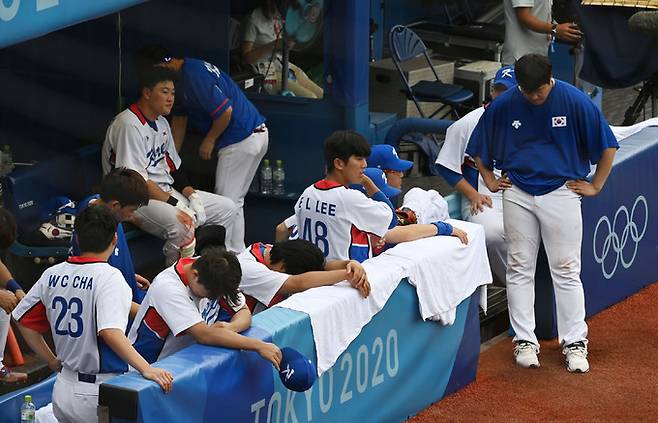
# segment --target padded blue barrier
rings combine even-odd
[[[284,388],[273,368],[255,353],[197,345],[185,349],[163,360],[158,364],[174,373],[174,390],[166,395],[154,384],[133,373],[114,378],[101,386],[100,405],[108,407],[112,422],[191,422],[214,421],[266,422],[275,421],[322,422],[351,421],[368,416],[369,421],[401,421],[473,381],[476,373],[480,346],[478,310],[479,289],[459,305],[455,325],[445,326],[420,320],[416,291],[403,280],[386,304],[338,359],[335,365],[321,376],[312,388],[303,393],[295,393]],[[291,346],[313,359],[315,352],[310,319],[306,314],[282,308],[273,308],[255,316],[248,335],[264,339],[273,339],[279,346]]]
[[[32,395],[32,401],[35,405],[37,409],[43,407],[51,402],[52,392],[55,380],[54,375],[38,383],[22,389],[8,393],[4,395],[0,396],[0,422],[16,422],[20,421],[20,409],[24,401],[24,395]]]

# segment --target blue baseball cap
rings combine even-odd
[[[387,144],[380,144],[372,147],[370,156],[368,157],[367,162],[368,167],[377,168],[384,170],[391,170],[403,172],[412,168],[414,162],[400,159],[394,147]]]
[[[514,66],[509,65],[501,68],[497,71],[493,80],[492,86],[503,85],[507,89],[517,85],[517,79],[516,81]]]
[[[284,386],[289,389],[294,391],[301,392],[305,391],[311,388],[315,381],[317,376],[317,372],[315,367],[311,361],[299,352],[292,348],[288,347],[281,348],[282,356],[280,367],[279,376]]]
[[[42,221],[46,221],[49,220],[55,216],[62,214],[70,214],[75,215],[77,214],[77,210],[75,202],[69,198],[64,196],[57,196],[49,199],[42,213],[41,218]]]
[[[388,198],[394,197],[400,194],[401,190],[388,185],[386,176],[382,170],[377,168],[369,167],[364,170],[364,174],[370,178],[384,195]],[[365,187],[360,184],[351,184],[350,188],[356,189],[364,193],[366,193]]]

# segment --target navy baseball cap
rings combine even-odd
[[[377,168],[369,167],[364,170],[364,174],[370,178],[384,195],[388,198],[394,197],[400,194],[401,190],[396,188],[389,185],[388,184],[386,176],[382,170]],[[364,193],[366,193],[365,187],[360,184],[351,184],[350,188],[356,189]]]
[[[317,372],[315,367],[311,361],[299,352],[292,348],[288,347],[281,348],[282,356],[280,367],[279,376],[284,386],[289,389],[294,391],[301,392],[305,391],[311,388],[315,381],[317,376]]]
[[[508,89],[518,84],[515,75],[514,66],[510,65],[501,68],[497,71],[493,80],[492,86],[503,85],[507,89]]]
[[[384,170],[390,170],[403,172],[409,170],[413,166],[413,162],[400,159],[394,147],[387,144],[380,144],[372,147],[370,156],[368,157],[367,162],[368,167],[378,168]]]

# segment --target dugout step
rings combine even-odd
[[[37,383],[49,377],[52,373],[49,367],[35,355],[31,353],[26,353],[24,349],[24,354],[25,364],[21,366],[9,366],[13,371],[27,373],[28,376],[26,380],[21,382],[0,382],[0,395],[1,395],[21,389]]]
[[[505,288],[493,286],[489,286],[487,291],[488,305],[488,310],[486,316],[480,309],[480,324],[481,342],[484,342],[495,337],[500,334],[508,331],[509,325],[509,318],[507,304],[506,292]]]

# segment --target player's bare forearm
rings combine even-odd
[[[463,178],[454,186],[463,196],[469,200],[471,200],[477,197],[479,193],[473,187],[467,180]]]
[[[436,226],[431,224],[411,224],[413,225],[399,226],[389,230],[384,237],[387,243],[397,244],[397,243],[413,241],[419,239],[435,236],[437,232]]]
[[[172,135],[174,140],[176,151],[180,152],[186,134],[187,120],[188,118],[185,116],[173,116],[171,124]]]
[[[1,260],[0,261],[0,286],[4,288],[9,280],[13,279],[11,273]]]
[[[156,183],[150,180],[146,180],[150,200],[151,199],[166,202],[170,195],[162,190]]]
[[[212,140],[213,144],[217,138],[219,138],[229,125],[232,115],[232,108],[228,107],[217,119],[213,120],[213,122],[210,129],[206,135],[204,141],[208,140]]]
[[[275,241],[277,242],[284,241],[288,239],[291,233],[291,229],[286,227],[285,223],[281,222],[276,226],[275,233]]]
[[[612,166],[616,152],[616,148],[607,148],[603,153],[598,163],[597,162],[597,167],[591,182],[594,187],[595,187],[599,193],[604,186],[611,171]]]
[[[215,346],[237,349],[257,350],[262,345],[263,341],[241,335],[227,328],[215,326],[210,326],[204,322],[200,322],[189,328],[184,332],[201,344]]]
[[[248,307],[243,307],[243,308],[233,315],[230,321],[230,328],[235,332],[240,333],[248,329],[251,325],[252,319],[252,315]]]
[[[129,313],[129,317],[130,319],[134,319],[136,316],[139,310],[140,305],[138,303],[132,302],[130,308]]]
[[[516,14],[517,19],[521,25],[530,30],[534,32],[545,34],[549,34],[552,28],[552,24],[548,22],[543,21],[532,14],[532,7],[518,7],[514,9]]]
[[[315,287],[332,285],[347,278],[347,272],[345,268],[343,269],[307,272],[302,274],[290,276],[284,283],[277,293],[283,294],[291,294],[304,291]]]
[[[19,329],[24,339],[33,352],[42,360],[46,362],[52,370],[56,370],[58,360],[46,342],[42,334],[34,330],[19,324]]]

